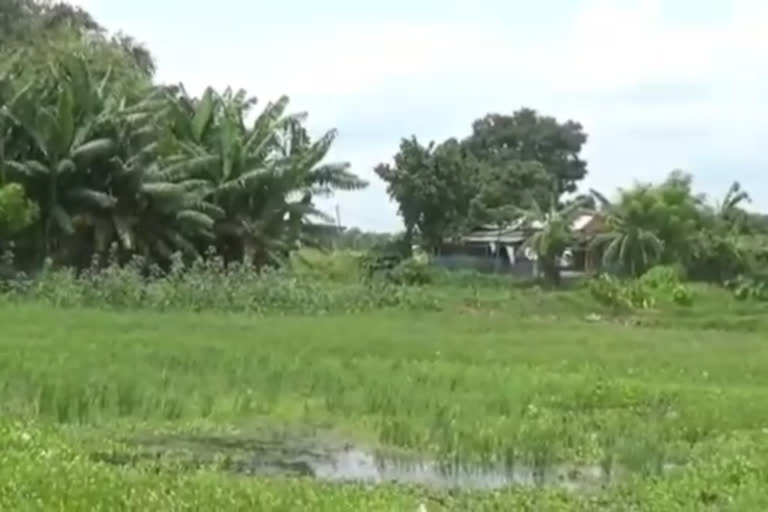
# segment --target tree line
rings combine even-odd
[[[690,278],[719,282],[763,267],[768,255],[768,224],[765,217],[744,210],[751,197],[736,181],[718,202],[694,192],[691,175],[673,170],[662,183],[640,183],[619,191],[613,201],[595,189],[586,194],[576,194],[579,184],[588,173],[587,163],[580,155],[588,137],[581,124],[571,120],[563,122],[524,107],[511,115],[491,114],[473,123],[470,135],[463,139],[451,138],[440,143],[423,144],[415,137],[403,138],[391,164],[383,163],[376,168],[377,175],[386,182],[389,195],[398,205],[405,227],[407,245],[416,240],[431,253],[439,253],[446,241],[482,225],[506,226],[514,221],[541,226],[527,242],[537,255],[543,274],[552,281],[559,282],[559,260],[566,249],[576,243],[582,243],[601,260],[605,268],[630,276],[638,276],[655,265],[672,264],[681,267]],[[574,218],[583,214],[598,214],[603,228],[588,240],[578,239],[571,228]]]
[[[349,171],[348,164],[323,161],[336,135],[333,129],[313,140],[304,126],[305,113],[289,113],[287,96],[261,106],[245,90],[216,91],[210,88],[196,98],[180,87],[153,81],[154,62],[149,51],[125,35],[110,36],[85,11],[65,4],[46,4],[30,0],[4,0],[0,7],[0,189],[0,243],[13,247],[20,261],[38,264],[47,258],[61,264],[82,266],[112,248],[125,258],[138,254],[153,262],[167,262],[176,251],[192,257],[213,248],[229,260],[245,260],[259,267],[278,260],[300,244],[309,243],[325,216],[315,206],[314,199],[338,189],[355,190],[367,184]]]

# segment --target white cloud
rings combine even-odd
[[[528,23],[524,17],[507,24],[486,25],[433,23],[368,24],[262,25],[249,30],[233,27],[207,30],[170,20],[155,20],[152,13],[128,21],[110,18],[110,0],[78,0],[110,28],[122,28],[145,42],[158,57],[161,80],[185,82],[193,92],[209,84],[241,86],[266,99],[289,92],[296,108],[310,111],[310,122],[319,128],[337,126],[342,134],[333,156],[351,159],[356,169],[372,179],[371,165],[394,154],[399,137],[415,132],[425,138],[465,134],[472,119],[492,110],[509,112],[525,104],[551,115],[579,119],[591,135],[587,151],[591,169],[589,183],[608,190],[637,178],[656,179],[674,167],[692,168],[731,157],[745,167],[768,164],[759,147],[768,134],[764,113],[768,110],[768,71],[763,65],[768,52],[768,3],[760,0],[732,0],[729,14],[715,23],[681,25],[664,20],[664,0],[588,0],[582,10],[558,33],[543,25],[537,38],[515,29]],[[359,217],[364,225],[395,226],[391,208],[381,216],[375,212],[387,202],[380,184],[352,199],[341,198],[351,211],[346,217]],[[639,90],[653,91],[641,101],[632,96]],[[364,145],[356,128],[366,124]],[[673,100],[663,100],[664,93],[681,85],[671,93]],[[717,179],[740,178],[731,174]]]

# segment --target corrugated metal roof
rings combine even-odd
[[[489,243],[493,242],[506,243],[517,243],[525,240],[526,236],[521,231],[515,230],[497,230],[491,231],[474,232],[462,237],[462,241],[472,243]]]
[[[474,243],[488,243],[492,242],[509,243],[518,243],[524,241],[530,233],[530,230],[538,230],[543,228],[544,223],[539,221],[532,222],[527,226],[527,229],[523,229],[523,221],[520,219],[504,227],[500,228],[494,225],[487,225],[481,226],[476,230],[460,238],[463,242]],[[580,231],[587,227],[596,216],[592,214],[585,214],[577,217],[571,224],[571,229],[575,231]]]

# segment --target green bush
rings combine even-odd
[[[652,298],[646,289],[636,281],[630,281],[624,282],[614,276],[608,275],[602,275],[589,281],[589,290],[592,296],[600,303],[613,309],[625,309],[629,310],[639,308],[648,308],[652,303]]]
[[[367,283],[338,283],[305,275],[293,274],[285,270],[267,270],[259,273],[244,265],[225,265],[221,258],[213,257],[186,265],[178,256],[167,272],[153,266],[148,266],[138,257],[125,267],[112,263],[103,266],[96,260],[91,268],[79,273],[67,268],[55,268],[48,262],[40,273],[31,277],[19,276],[4,283],[3,298],[10,301],[38,301],[56,306],[67,307],[78,306],[121,309],[181,310],[301,314],[354,313],[369,310],[398,307],[420,310],[432,310],[438,308],[435,298],[415,287],[397,286],[387,281],[375,281]]]
[[[292,274],[320,279],[324,279],[336,282],[352,283],[361,281],[362,277],[360,261],[362,254],[347,250],[324,251],[315,249],[303,249],[292,254],[290,260],[290,270]]]
[[[365,278],[370,280],[384,276],[385,277],[404,261],[412,257],[411,248],[407,241],[403,238],[399,238],[376,246],[363,255],[358,261],[362,273]]]
[[[595,300],[601,304],[610,308],[619,310],[648,309],[654,306],[655,301],[649,290],[642,282],[638,280],[623,282],[614,276],[604,274],[589,281],[588,285],[590,293]]]
[[[39,206],[27,198],[24,188],[20,185],[16,183],[9,184],[0,186],[0,239],[7,237],[11,237],[37,220],[39,216]]]
[[[725,287],[731,290],[736,300],[745,300],[749,299],[763,301],[768,301],[768,280],[764,276],[758,275],[746,276],[748,275],[741,275],[734,279],[725,282]]]
[[[684,279],[684,271],[680,266],[674,265],[661,265],[653,267],[641,276],[639,280],[645,286],[654,290],[674,290]]]
[[[688,287],[679,283],[672,291],[672,299],[674,303],[679,305],[688,307],[692,305],[694,298],[693,291]]]
[[[410,258],[399,263],[396,267],[389,271],[386,275],[388,281],[394,284],[412,286],[423,286],[432,282],[432,273],[428,263],[421,262],[413,258]]]

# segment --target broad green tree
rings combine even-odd
[[[520,215],[521,208],[534,206],[531,203],[539,191],[545,190],[552,184],[546,169],[537,161],[510,161],[497,164],[488,164],[482,165],[478,180],[479,184],[477,193],[470,202],[470,218],[473,224],[489,224],[503,226],[517,219]]]
[[[418,233],[427,249],[436,252],[446,237],[472,229],[480,224],[503,224],[514,219],[519,209],[530,206],[529,197],[543,204],[549,203],[553,190],[558,200],[561,194],[574,192],[577,184],[586,175],[587,166],[579,154],[587,138],[581,125],[573,121],[559,122],[554,118],[541,115],[531,109],[522,109],[511,115],[489,114],[473,124],[471,135],[463,140],[449,139],[440,144],[423,145],[414,137],[402,140],[393,165],[381,164],[374,170],[386,184],[390,197],[397,203],[406,228],[406,239]]]
[[[473,123],[472,134],[463,143],[478,160],[503,168],[510,162],[540,162],[551,178],[551,182],[532,192],[540,203],[548,202],[552,189],[561,194],[575,192],[578,183],[587,175],[587,162],[581,158],[581,151],[588,138],[581,124],[571,120],[560,122],[553,117],[542,115],[530,108],[522,108],[511,115],[489,114]],[[516,171],[516,167],[509,167],[510,171]]]
[[[399,204],[399,212],[405,223],[407,241],[418,234],[426,248],[433,252],[438,252],[445,238],[467,226],[471,201],[478,191],[480,168],[479,162],[466,152],[460,143],[452,138],[440,144],[431,143],[425,146],[418,141],[416,137],[401,140],[399,151],[394,158],[394,165],[381,164],[375,168],[375,172],[387,185],[388,194]]]

